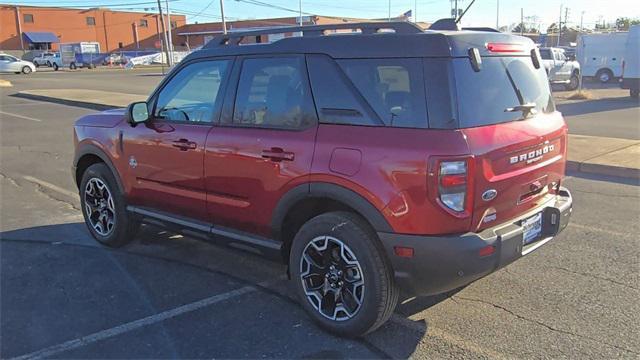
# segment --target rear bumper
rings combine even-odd
[[[468,233],[455,236],[422,236],[387,233],[378,233],[393,267],[397,284],[406,292],[413,295],[432,295],[452,290],[470,283],[509,264],[536,249],[552,239],[568,225],[572,211],[572,196],[566,188],[561,188],[559,194],[543,205],[510,222],[476,233]],[[539,240],[523,247],[523,229],[520,225],[521,221],[539,212],[543,213],[542,234]],[[394,252],[394,246],[410,247],[414,249],[414,256],[410,258],[396,256]],[[495,253],[481,258],[478,251],[488,246],[495,246]]]
[[[636,90],[640,88],[640,78],[623,78],[621,84],[621,88],[624,89],[631,89]]]

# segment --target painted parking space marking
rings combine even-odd
[[[42,120],[40,119],[35,118],[17,114],[13,113],[6,112],[4,111],[0,111],[0,114],[8,116],[32,121],[37,122],[42,122]]]
[[[30,176],[23,176],[24,179],[30,182],[41,186],[64,195],[70,197],[74,199],[78,199],[79,195],[75,192],[67,190],[58,186],[37,178]]]
[[[218,303],[243,295],[254,292],[259,291],[259,287],[266,287],[272,282],[277,280],[261,282],[255,286],[245,286],[231,291],[216,295],[194,302],[187,304],[133,321],[78,338],[30,353],[13,358],[13,360],[39,359],[46,358],[71,350],[75,349],[119,335],[147,326],[155,324],[171,318],[198,310],[214,304]]]

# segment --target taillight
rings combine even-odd
[[[456,217],[466,217],[471,214],[472,204],[472,176],[473,158],[469,157],[461,159],[436,158],[432,160],[430,175],[432,178],[430,184],[430,189],[435,198],[434,200],[445,210]]]

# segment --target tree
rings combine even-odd
[[[630,25],[639,25],[640,23],[640,19],[634,18],[636,19],[632,19],[625,17],[619,17],[621,18],[617,18],[615,23],[618,30],[629,30]]]
[[[557,33],[558,31],[558,25],[557,23],[553,23],[547,27],[547,33]]]

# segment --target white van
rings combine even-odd
[[[617,32],[615,33],[591,34],[582,34],[578,37],[576,51],[576,59],[580,64],[583,77],[593,77],[603,83],[606,83],[622,75],[622,60],[624,55],[628,32]]]
[[[623,65],[623,73],[621,85],[623,89],[630,89],[630,97],[638,98],[640,91],[640,25],[630,26],[629,34],[627,39]]]

